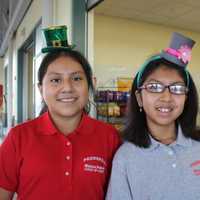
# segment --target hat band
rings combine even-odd
[[[142,76],[148,64],[153,61],[160,59],[161,59],[163,58],[159,55],[155,56],[151,57],[153,58],[147,60],[142,66],[136,75],[136,82],[137,88],[139,88],[141,83]],[[184,68],[184,70],[186,77],[186,86],[189,87],[190,80],[189,73],[187,70],[187,69]],[[170,50],[173,50],[173,52],[173,54],[175,50],[176,51],[177,50],[172,49]],[[167,48],[169,49],[171,48],[169,48]]]
[[[141,79],[144,71],[147,65],[151,62],[158,59],[161,59],[161,56],[159,55],[155,56],[154,56],[146,61],[145,62],[141,67],[136,76],[137,76],[136,85],[137,83],[137,88],[139,88],[141,83]]]
[[[165,49],[164,51],[169,54],[176,57],[184,63],[186,64],[187,63],[191,60],[191,48],[186,45],[181,46],[178,50],[177,50],[170,48]]]

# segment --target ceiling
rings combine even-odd
[[[100,14],[118,17],[126,18],[134,20],[138,20],[153,23],[181,28],[198,32],[200,32],[200,0],[105,0],[95,8],[95,13]],[[0,47],[2,42],[9,25],[9,18],[11,19],[13,13],[19,0],[0,0]]]
[[[138,20],[168,26],[176,27],[197,32],[200,32],[200,0],[105,0],[95,8],[95,13],[100,14],[118,17],[127,18],[131,20]]]
[[[11,22],[14,12],[16,8],[19,3],[19,0],[0,0],[0,20],[1,18],[0,23],[0,48],[2,43],[4,37],[5,37],[6,32],[8,29],[10,21]],[[24,1],[28,1],[26,0],[21,0]]]
[[[0,44],[2,43],[3,37],[4,36],[8,26],[9,20],[9,1],[7,0],[0,0],[0,20],[1,18],[0,23]]]

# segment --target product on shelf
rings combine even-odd
[[[100,120],[106,121],[106,122],[110,123],[115,126],[118,130],[122,130],[123,126],[123,119],[126,113],[126,108],[128,100],[130,95],[129,90],[130,92],[130,88],[121,90],[120,91],[118,87],[114,88],[109,88],[105,87],[105,88],[102,87],[98,89],[97,90],[95,97],[95,100],[97,108],[97,118]]]
[[[132,78],[124,77],[118,77],[117,79],[117,83],[118,91],[127,92],[129,92],[130,91],[133,79]]]

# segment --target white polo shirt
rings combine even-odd
[[[165,145],[151,138],[152,144],[148,149],[140,148],[129,142],[124,143],[119,149],[116,154],[113,162],[113,166],[111,178],[106,200],[123,200],[121,199],[130,200],[200,200],[200,142],[195,141],[184,137],[180,128],[179,127],[177,141],[169,145]]]

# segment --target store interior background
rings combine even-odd
[[[132,80],[136,72],[143,63],[145,59],[153,54],[157,53],[162,49],[168,47],[172,32],[179,32],[193,38],[196,42],[192,52],[192,60],[188,67],[196,83],[198,89],[200,94],[200,11],[200,1],[194,0],[172,0],[174,1],[158,0],[151,1],[143,0],[104,0],[96,7],[89,12],[87,17],[88,21],[87,28],[87,51],[86,55],[92,66],[97,83],[95,88],[98,90],[103,88],[117,90],[117,79]],[[8,62],[10,55],[12,58],[12,70],[6,72],[12,77],[8,77],[12,84],[8,86],[9,90],[12,94],[8,94],[13,97],[8,99],[9,111],[12,110],[12,119],[7,121],[14,121],[13,125],[17,123],[18,114],[17,107],[17,86],[17,80],[18,54],[19,50],[25,43],[36,27],[35,53],[32,56],[32,48],[28,53],[28,59],[32,59],[32,65],[28,60],[28,64],[33,71],[29,76],[35,75],[42,58],[40,54],[40,50],[44,44],[41,30],[43,22],[39,24],[47,15],[43,10],[49,6],[43,3],[49,0],[33,0],[19,26],[12,41],[12,57],[8,50],[4,56],[0,58],[0,84],[5,84],[5,70],[8,66]],[[71,0],[52,0],[54,5],[52,19],[53,25],[59,25],[64,24],[68,26],[68,33],[69,43],[73,43],[72,32],[72,11]],[[35,76],[33,82],[23,89],[25,93],[24,97],[25,101],[22,119],[25,120],[33,117],[37,114],[38,106],[41,100],[37,89],[37,81]],[[30,104],[30,94],[28,97],[28,88],[32,88],[34,93]],[[200,116],[197,123],[200,125]],[[3,107],[5,113],[5,101]],[[30,71],[25,72],[30,74]],[[30,80],[25,81],[30,82]]]
[[[185,1],[181,0],[167,1],[163,0],[147,1],[143,0],[137,1],[128,0],[124,1],[106,0],[95,9],[94,22],[94,71],[97,78],[97,87],[117,86],[116,82],[119,77],[132,79],[139,68],[143,64],[144,60],[154,54],[159,52],[164,48],[168,47],[171,35],[174,32],[179,32],[189,37],[193,38],[196,42],[192,52],[192,59],[187,69],[190,71],[197,86],[200,95],[200,25],[200,13],[199,15],[200,1],[190,0]],[[200,125],[200,117],[198,117],[198,125]]]

